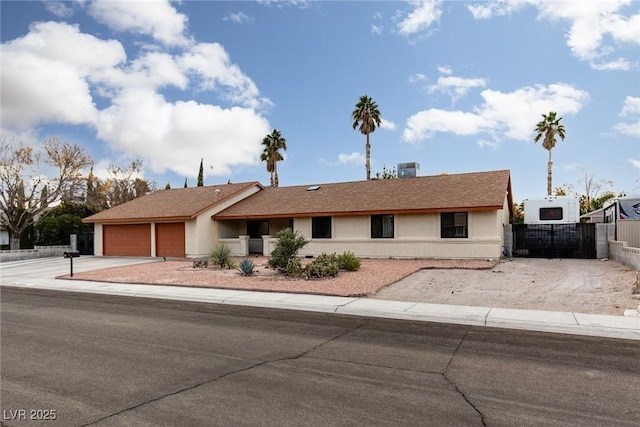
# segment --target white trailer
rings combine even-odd
[[[524,224],[567,224],[580,222],[580,206],[578,197],[566,196],[549,196],[539,199],[524,199]]]

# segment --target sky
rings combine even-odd
[[[603,189],[640,194],[640,2],[628,0],[590,1],[503,0],[499,1],[194,1],[142,0],[0,1],[1,27],[1,98],[0,125],[2,134],[36,147],[46,138],[54,136],[85,148],[95,162],[95,174],[104,178],[109,164],[125,165],[138,158],[144,160],[144,176],[159,187],[195,186],[201,158],[204,164],[205,185],[252,181],[269,185],[269,174],[260,159],[262,139],[276,128],[286,140],[285,160],[277,164],[280,186],[365,180],[365,136],[352,128],[351,114],[360,96],[369,95],[378,105],[383,123],[370,135],[372,175],[406,162],[419,162],[418,176],[510,169],[514,201],[546,196],[548,151],[534,141],[536,124],[550,111],[558,112],[567,134],[553,149],[553,187],[568,185],[584,190],[584,177],[613,182]]]

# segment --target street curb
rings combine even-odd
[[[26,283],[1,284],[0,286],[74,292],[208,303],[339,314],[427,322],[443,323],[579,335],[636,340],[640,340],[640,317],[630,317],[564,312],[434,304],[362,298],[293,294],[274,292],[261,292],[175,286],[162,286],[81,281],[73,281],[73,286],[63,281],[51,283],[48,279],[36,280]]]

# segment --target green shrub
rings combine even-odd
[[[302,275],[306,279],[317,278],[334,277],[338,274],[339,268],[339,257],[334,253],[330,254],[322,253],[313,261],[305,266]]]
[[[268,265],[272,268],[281,273],[285,273],[290,260],[294,259],[297,255],[299,250],[309,242],[297,232],[292,231],[289,227],[280,231],[277,235],[277,241],[268,261]]]
[[[228,245],[223,242],[219,242],[210,254],[213,262],[223,268],[227,265],[230,269],[234,262],[231,258],[231,249]]]
[[[287,276],[294,277],[301,277],[303,273],[304,269],[300,259],[295,257],[290,259],[286,267],[284,272]]]
[[[344,270],[351,271],[357,271],[360,267],[361,263],[360,259],[356,257],[354,253],[349,251],[347,251],[338,257],[339,268]]]
[[[256,267],[252,259],[245,258],[240,261],[238,269],[243,276],[253,275],[256,271]]]

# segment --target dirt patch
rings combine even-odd
[[[380,299],[476,306],[566,311],[585,313],[622,315],[625,309],[637,309],[640,301],[631,295],[637,278],[635,270],[613,261],[566,259],[541,259],[515,258],[511,261],[503,261],[490,270],[459,271],[422,270],[381,290],[374,297]]]

